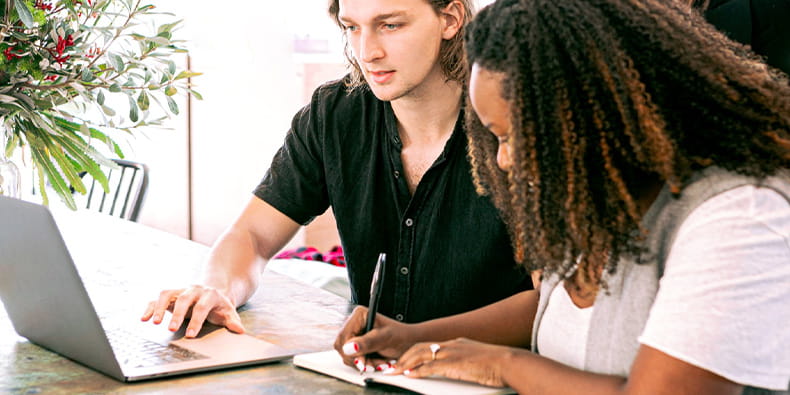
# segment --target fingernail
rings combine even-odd
[[[390,368],[390,365],[388,364],[381,364],[375,367],[377,368],[374,368],[378,371],[383,371]]]
[[[344,344],[342,349],[344,354],[347,355],[351,355],[359,351],[359,346],[357,343],[353,342],[349,342],[349,343]]]
[[[187,336],[190,337],[195,337],[197,333],[197,330],[193,329],[188,329],[186,333]]]
[[[397,360],[393,360],[395,359],[389,361],[390,366],[391,365],[394,366],[397,362]]]
[[[367,372],[371,372],[375,371],[375,368],[371,365],[367,365],[366,367],[365,365],[365,370],[363,371]]]
[[[406,370],[402,373],[406,375],[411,375],[412,373],[412,371],[407,369],[408,370]]]
[[[357,359],[354,362],[355,365],[360,372],[365,372],[365,366],[363,362]]]
[[[394,373],[396,369],[393,367],[391,367],[386,369],[381,373],[386,374],[390,374]]]

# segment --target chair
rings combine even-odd
[[[116,169],[107,169],[107,176],[109,188],[109,193],[105,193],[101,185],[96,180],[92,180],[87,194],[84,198],[86,209],[103,213],[136,222],[139,215],[148,185],[148,169],[146,165],[138,162],[120,159],[112,159],[120,167]]]

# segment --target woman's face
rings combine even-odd
[[[504,78],[504,73],[490,71],[474,63],[471,70],[470,87],[470,95],[471,103],[482,124],[492,133],[496,136],[499,142],[497,154],[497,165],[503,170],[508,170],[512,164],[512,149],[509,140],[512,130],[510,103],[502,97],[502,82]]]

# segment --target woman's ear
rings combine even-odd
[[[466,11],[462,2],[458,0],[453,0],[445,8],[441,10],[440,16],[444,23],[442,34],[442,38],[446,40],[452,39],[461,29],[465,22]]]

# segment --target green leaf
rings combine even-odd
[[[101,106],[103,106],[105,102],[105,98],[104,94],[102,90],[99,90],[97,97],[97,103]]]
[[[130,108],[129,117],[132,122],[137,122],[139,119],[139,110],[137,104],[132,96],[128,96],[130,105]]]
[[[203,100],[203,99],[202,95],[198,92],[194,90],[189,90],[189,91],[195,98],[199,100]]]
[[[137,104],[142,111],[147,111],[149,108],[150,103],[148,95],[145,91],[141,91],[140,95],[139,95],[137,100]]]
[[[122,59],[119,55],[115,54],[110,54],[109,57],[110,62],[113,68],[115,68],[116,72],[120,73],[124,71],[125,67],[124,63]]]
[[[49,141],[45,142],[51,155],[52,155],[61,171],[65,176],[69,184],[69,186],[79,193],[84,194],[87,192],[84,184],[78,174],[78,169],[75,167],[73,162],[68,158],[59,144],[55,144],[53,139]]]
[[[180,72],[174,79],[174,80],[178,80],[186,78],[190,78],[194,76],[198,76],[203,74],[199,72],[194,72],[187,70]]]
[[[107,106],[103,105],[101,107],[103,112],[108,116],[112,117],[113,116],[116,114],[114,110]]]
[[[68,153],[81,170],[87,171],[93,178],[101,184],[106,193],[109,189],[106,176],[101,168],[95,159],[102,161],[104,163],[112,163],[112,161],[106,158],[91,147],[77,135],[67,135],[56,140]]]
[[[38,175],[38,190],[41,194],[42,198],[42,204],[48,207],[49,201],[48,196],[45,185],[45,177],[41,166],[36,166],[36,170]]]
[[[147,38],[147,41],[154,43],[158,46],[166,46],[170,44],[170,42],[167,38],[163,37],[155,36],[157,37],[151,37]],[[173,71],[172,70],[171,74],[175,72]]]
[[[168,96],[172,96],[176,94],[177,92],[177,88],[171,85],[170,85],[165,88],[165,94]]]
[[[113,150],[119,157],[123,158],[124,155],[118,144],[113,141],[109,136],[94,128],[88,128],[88,126],[84,124],[78,124],[59,117],[52,117],[55,124],[59,127],[82,133],[90,138],[99,140],[105,143],[109,149]],[[113,162],[106,158],[92,147],[80,139],[84,145],[83,150],[89,154],[102,165],[111,166]],[[89,129],[87,134],[84,129]]]
[[[168,32],[173,31],[171,30],[183,21],[181,20],[175,22],[161,25],[158,29],[158,33]]]
[[[96,79],[96,76],[92,73],[90,69],[86,68],[82,71],[81,75],[81,79],[84,81],[88,82],[92,81]]]
[[[168,70],[170,75],[171,75],[175,74],[176,70],[176,67],[175,62],[169,59],[167,60],[168,66]]]
[[[115,83],[114,82],[111,86],[110,84],[109,90],[110,92],[115,93],[121,92],[122,89],[121,88],[119,84]]]
[[[46,148],[41,140],[32,133],[27,137],[31,148],[32,160],[36,166],[42,169],[45,177],[64,203],[73,210],[76,210],[76,204],[69,188],[61,175],[56,168],[47,154]]]
[[[179,111],[178,106],[174,99],[170,96],[166,97],[168,105],[168,106],[170,110],[174,115],[178,115]]]
[[[8,1],[13,1],[15,8],[20,19],[27,28],[34,28],[35,26],[32,14],[28,8],[23,0],[5,0]]]

